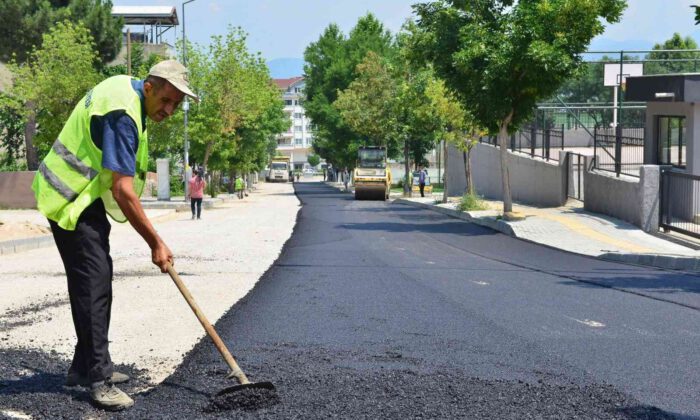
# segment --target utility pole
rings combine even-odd
[[[185,96],[182,107],[184,112],[184,160],[183,164],[184,180],[185,202],[189,194],[189,180],[190,176],[189,165],[189,157],[188,126],[188,122],[189,100],[187,96]],[[182,3],[182,27],[183,49],[183,65],[187,68],[187,46],[185,26],[185,5],[194,1],[195,0],[188,0]]]

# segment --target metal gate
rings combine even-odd
[[[584,182],[585,160],[585,156],[577,153],[567,152],[567,197],[575,199],[580,201],[584,201]]]
[[[661,193],[660,226],[666,231],[671,230],[695,237],[700,238],[700,176],[675,171],[671,169],[664,169],[661,173]]]

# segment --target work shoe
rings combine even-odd
[[[94,403],[101,408],[108,410],[115,411],[126,409],[134,405],[134,401],[129,396],[111,383],[101,382],[92,385],[90,392],[90,396]]]
[[[90,385],[89,379],[74,372],[69,372],[66,377],[65,386],[71,387],[76,386],[81,386],[86,387]],[[110,379],[111,383],[116,384],[124,383],[129,381],[130,377],[128,375],[114,371]]]

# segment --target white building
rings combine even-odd
[[[277,155],[284,156],[289,156],[295,170],[301,170],[311,167],[308,162],[308,158],[309,154],[313,154],[312,143],[313,145],[313,134],[310,119],[305,116],[305,112],[301,102],[304,97],[304,89],[305,85],[304,78],[300,76],[287,79],[274,79],[275,84],[279,87],[282,92],[282,97],[285,104],[284,111],[292,122],[291,128],[287,131],[278,135],[277,140]]]

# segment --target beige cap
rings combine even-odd
[[[176,60],[164,60],[154,65],[149,71],[149,75],[160,77],[166,80],[170,83],[177,89],[186,95],[198,102],[199,100],[198,96],[193,93],[188,86],[187,73],[187,68]]]

